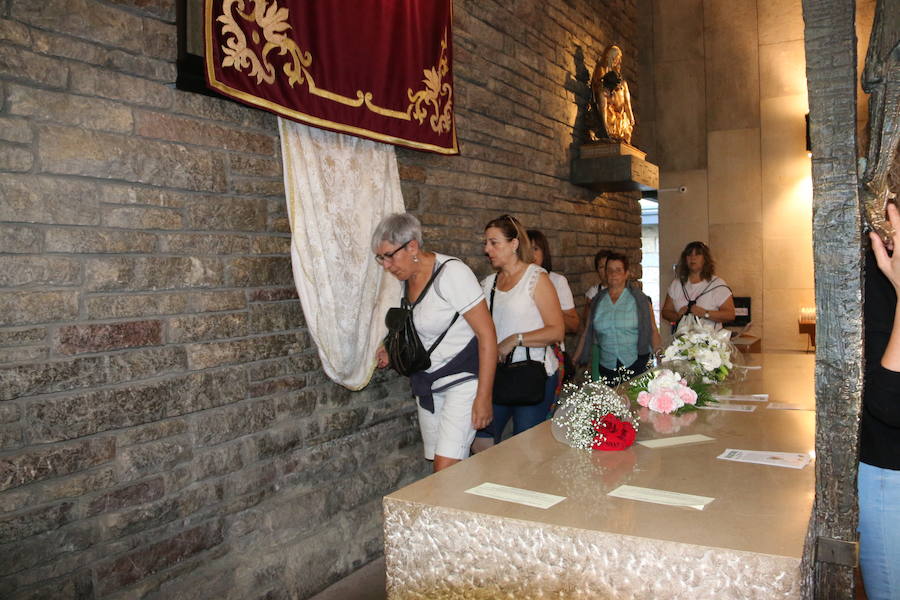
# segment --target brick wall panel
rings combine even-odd
[[[110,319],[126,317],[153,316],[188,312],[190,297],[188,293],[170,293],[138,294],[128,293],[111,295],[88,295],[84,296],[85,316],[89,319]]]
[[[41,230],[31,227],[15,225],[0,225],[0,252],[7,253],[21,253],[28,254],[41,252],[43,245],[44,235]]]
[[[27,405],[28,436],[31,443],[47,443],[78,438],[101,432],[157,421],[161,419],[188,414],[239,401],[246,396],[247,386],[245,374],[240,368],[216,372],[194,373],[150,383],[133,384],[128,387],[105,389],[32,401]]]
[[[155,82],[144,78],[116,72],[90,65],[72,62],[68,67],[69,73],[69,90],[76,94],[88,96],[97,96],[104,99],[115,100],[137,105],[159,109],[170,108],[173,102],[174,91],[161,82]]]
[[[274,136],[248,132],[213,124],[200,120],[177,117],[159,112],[135,111],[135,133],[140,136],[171,141],[202,145],[221,149],[267,155],[272,155],[278,142]]]
[[[170,62],[146,56],[134,54],[130,51],[117,49],[86,42],[68,36],[40,30],[31,30],[31,47],[43,55],[71,59],[110,69],[122,73],[144,77],[162,82],[172,82],[176,75],[175,66]]]
[[[143,53],[148,55],[169,60],[175,59],[175,27],[152,19],[145,19],[125,11],[110,10],[101,3],[93,0],[48,0],[36,3],[25,0],[12,0],[10,11],[13,18],[37,28],[61,32],[80,38],[94,40],[104,44],[125,49],[137,54]]]
[[[26,83],[33,83],[48,87],[59,89],[65,88],[70,69],[58,61],[15,46],[0,42],[0,77],[11,80]]]
[[[93,132],[75,128],[51,126],[40,127],[38,151],[43,171],[49,173],[105,178],[122,179],[139,183],[174,186],[186,189],[224,191],[225,186],[222,168],[222,157],[217,153],[190,148],[183,145],[158,142],[131,137]]]
[[[34,163],[33,154],[30,148],[26,148],[15,145],[7,144],[0,142],[0,171],[21,172],[26,172],[31,170]]]
[[[44,394],[143,379],[157,375],[185,370],[187,358],[184,348],[173,346],[164,348],[144,349],[118,353],[23,365],[0,367],[0,400],[8,400],[31,395]]]
[[[0,172],[0,445],[0,540],[17,536],[14,563],[0,568],[0,597],[40,597],[51,589],[86,598],[175,597],[305,597],[381,552],[380,496],[427,473],[407,381],[380,370],[366,389],[353,393],[328,380],[308,331],[293,281],[276,118],[269,113],[174,89],[174,4],[169,0],[53,0],[43,3],[7,0],[0,28],[0,166],[21,172]],[[491,271],[482,250],[482,226],[507,211],[545,232],[579,300],[594,277],[591,260],[598,246],[621,248],[639,258],[640,220],[634,194],[597,195],[567,183],[575,123],[588,96],[587,77],[603,46],[615,38],[632,57],[635,5],[558,0],[509,3],[467,0],[455,3],[455,102],[462,157],[445,157],[396,148],[404,202],[422,220],[429,248],[461,257],[480,277]]]
[[[23,119],[11,118],[0,118],[0,140],[20,144],[27,144],[31,142],[33,138],[33,134],[31,124],[27,121]]]
[[[58,291],[23,292],[8,292],[0,291],[0,327],[53,322],[57,321],[73,319],[78,316],[78,291]]]
[[[37,286],[69,286],[79,284],[81,279],[81,264],[73,258],[58,256],[53,257],[26,255],[16,255],[12,256],[0,256],[0,287]]]

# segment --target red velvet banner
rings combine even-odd
[[[205,0],[205,56],[208,87],[242,102],[306,124],[380,141],[443,154],[458,154],[453,108],[451,0]]]

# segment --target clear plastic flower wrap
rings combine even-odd
[[[637,416],[631,409],[628,399],[602,382],[587,381],[580,383],[569,383],[564,385],[557,409],[552,420],[551,427],[554,437],[561,442],[578,449],[590,449],[607,451],[624,450],[633,444],[639,426]]]
[[[691,315],[683,319],[675,333],[672,341],[662,354],[661,367],[669,363],[682,361],[688,363],[694,375],[707,384],[717,384],[727,380],[732,381],[744,375],[744,369],[735,368],[743,363],[741,353],[731,341],[731,331],[724,328],[716,330],[714,324],[706,324]]]
[[[709,384],[705,383],[702,376],[696,372],[694,365],[687,361],[671,361],[657,366],[620,385],[619,389],[630,401],[639,406],[638,410],[647,409],[652,413],[678,415],[693,411],[702,406],[716,402],[709,390]]]

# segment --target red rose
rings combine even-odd
[[[613,414],[609,413],[600,422],[592,421],[594,428],[598,435],[594,439],[593,449],[605,451],[619,451],[624,450],[633,444],[636,436],[636,432],[632,424],[626,421],[621,420]]]

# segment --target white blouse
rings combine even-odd
[[[540,274],[547,271],[531,263],[513,288],[507,291],[495,290],[492,314],[497,334],[498,343],[511,335],[541,329],[545,325],[534,299],[535,288]],[[528,354],[532,359],[544,363],[547,374],[552,375],[558,368],[558,362],[554,352],[545,348],[528,348]],[[490,308],[491,291],[498,274],[493,274],[482,280],[483,292]],[[513,362],[526,360],[526,348],[517,346],[513,354]]]

